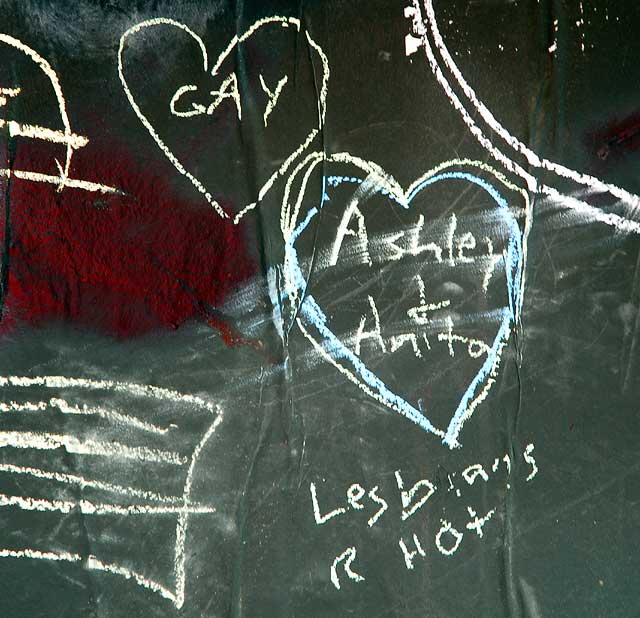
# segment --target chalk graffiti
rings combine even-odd
[[[388,180],[370,181],[397,206],[408,210],[422,191],[440,182],[463,181],[478,186],[491,197],[497,208],[497,218],[508,236],[503,261],[508,304],[497,309],[499,325],[492,344],[454,334],[449,320],[447,331],[438,334],[438,340],[447,342],[450,355],[454,356],[453,342],[467,344],[471,356],[486,356],[485,360],[462,396],[446,428],[437,427],[426,414],[395,391],[366,366],[360,355],[360,346],[364,338],[375,338],[383,352],[388,351],[380,333],[380,321],[376,305],[372,297],[368,297],[374,327],[367,331],[367,317],[362,315],[357,332],[355,348],[352,352],[332,331],[323,309],[306,289],[306,280],[302,272],[295,243],[320,210],[333,206],[325,198],[319,208],[311,208],[303,221],[293,229],[287,219],[296,219],[297,206],[290,216],[283,212],[284,234],[287,239],[284,266],[286,285],[292,305],[296,304],[299,296],[305,296],[299,307],[298,326],[320,354],[359,387],[378,402],[403,415],[425,430],[441,437],[444,443],[451,448],[459,446],[458,437],[463,425],[486,395],[494,382],[504,348],[517,318],[522,303],[521,286],[523,263],[523,242],[519,226],[504,198],[493,185],[471,173],[456,170],[457,162],[442,165],[415,181],[407,191],[398,192]],[[475,237],[467,231],[454,243],[457,221],[453,214],[445,248],[436,247],[434,254],[438,262],[442,262],[442,255],[446,250],[449,267],[474,260],[464,252],[476,247]],[[349,219],[343,215],[331,253],[331,263],[337,262],[340,247],[345,235]],[[421,302],[409,316],[419,319],[425,311],[444,308],[449,304],[446,299],[432,305],[422,302],[425,292],[422,281]],[[337,187],[344,183],[362,183],[356,177],[328,177],[327,185]],[[422,252],[415,235],[410,253],[419,256]],[[399,347],[397,337],[390,347],[395,350]],[[356,213],[352,201],[346,212]],[[370,174],[375,174],[377,170],[370,166]],[[419,221],[419,226],[424,226],[424,216]],[[359,218],[359,229],[364,230],[363,224]],[[359,240],[363,243],[364,236],[360,233]],[[396,255],[400,253],[396,244]]]
[[[400,497],[400,505],[395,505],[396,500],[388,496],[388,500],[376,493],[376,497],[384,502],[384,512],[392,505],[392,511],[399,512],[399,520],[403,527],[397,543],[407,570],[414,571],[417,558],[429,559],[429,546],[423,533],[406,532],[405,528],[415,520],[408,520],[438,494],[447,494],[455,489],[455,501],[462,498],[461,490],[453,484],[452,478],[459,474],[470,487],[478,477],[485,483],[482,494],[486,496],[486,489],[492,479],[484,470],[480,462],[469,466],[459,473],[454,472],[447,475],[449,487],[439,486],[427,478],[418,480],[409,491],[404,491],[404,481],[399,469],[395,474]],[[434,529],[431,542],[436,551],[446,559],[450,559],[461,549],[465,536],[472,533],[479,539],[485,540],[487,533],[486,527],[498,516],[498,507],[489,508],[484,515],[479,515],[477,507],[466,505],[466,514],[462,517],[455,512],[451,518],[441,517]],[[316,526],[321,526],[332,520],[332,524],[338,524],[336,518],[351,517],[354,521],[358,512],[371,510],[371,505],[366,506],[359,501],[365,496],[365,488],[356,482],[346,490],[346,503],[321,516],[316,484],[312,482],[310,486],[312,510]],[[331,580],[337,590],[341,589],[337,576],[336,566],[347,558],[351,559],[347,566],[355,559],[358,550],[356,546],[351,546],[335,558],[330,569]],[[531,454],[535,446],[529,443],[522,453],[522,461],[532,468],[524,480],[528,484],[538,471],[538,466]],[[496,457],[495,461],[510,461],[505,467],[506,478],[501,477],[502,491],[509,491],[513,482],[510,459],[506,453],[501,459]],[[349,577],[357,582],[365,581],[365,576],[351,574],[345,569]],[[470,471],[481,471],[475,477],[471,477]],[[423,519],[429,519],[430,513],[423,513]],[[493,470],[494,475],[499,471],[497,466]],[[370,518],[367,523],[370,529],[372,525]],[[442,511],[452,509],[450,504]],[[420,498],[413,502],[417,494]],[[381,513],[375,515],[377,521]]]
[[[80,456],[104,458],[111,479],[87,478],[81,475],[15,463],[0,463],[0,474],[46,480],[52,489],[57,485],[78,487],[81,491],[94,490],[134,502],[106,502],[80,498],[76,500],[0,494],[0,508],[16,508],[26,511],[66,514],[76,512],[89,516],[175,517],[175,539],[171,550],[173,555],[172,584],[166,583],[117,562],[107,561],[97,555],[74,552],[53,551],[32,547],[23,548],[7,547],[0,549],[0,558],[20,558],[81,563],[88,569],[118,575],[156,593],[169,600],[179,609],[185,603],[186,571],[186,545],[190,516],[213,514],[217,510],[212,505],[193,502],[191,498],[195,468],[202,452],[222,421],[223,415],[218,406],[203,398],[159,387],[127,382],[58,376],[2,376],[0,380],[1,387],[28,391],[33,388],[126,394],[131,397],[157,401],[168,407],[185,406],[204,414],[205,431],[192,437],[198,442],[190,453],[125,443],[107,439],[86,438],[80,435],[22,430],[0,431],[0,450],[51,451],[51,465],[56,466],[55,454],[62,451]],[[4,403],[0,413],[20,414],[43,411],[54,407],[64,414],[94,415],[114,425],[126,425],[128,437],[132,429],[156,436],[172,435],[181,429],[176,423],[161,427],[120,411],[103,407],[75,406],[59,396],[45,401],[29,401]],[[113,482],[113,478],[120,473],[122,461],[127,461],[143,470],[150,464],[167,465],[184,470],[181,494],[172,495],[150,488]]]
[[[55,94],[59,115],[64,128],[62,131],[36,125],[21,123],[15,120],[0,119],[0,128],[6,128],[10,137],[19,137],[42,140],[64,145],[66,150],[64,166],[56,158],[55,162],[59,172],[59,177],[28,170],[18,170],[7,167],[0,168],[0,176],[7,178],[13,177],[36,182],[50,183],[56,185],[59,191],[66,186],[84,190],[106,193],[119,193],[117,188],[90,181],[72,178],[69,175],[72,156],[74,151],[87,145],[89,138],[72,133],[65,100],[58,76],[47,60],[30,47],[18,39],[0,32],[0,43],[9,46],[23,54],[38,67],[48,79]],[[19,96],[22,90],[21,85],[10,88],[4,87],[0,89],[0,107],[8,107],[11,100]]]
[[[203,71],[213,78],[218,77],[221,67],[230,55],[258,31],[270,25],[301,32],[300,20],[293,17],[272,16],[261,19],[252,24],[243,34],[234,36],[209,69],[209,58],[205,44],[200,36],[183,23],[169,18],[155,18],[143,21],[131,27],[121,36],[118,51],[118,74],[128,101],[139,120],[161,150],[181,175],[185,176],[223,218],[231,218],[203,182],[190,172],[174,153],[142,110],[130,87],[124,72],[124,53],[128,41],[139,33],[162,26],[174,28],[186,33],[199,46]],[[320,96],[318,103],[318,126],[312,129],[292,153],[288,153],[281,165],[266,178],[262,179],[255,201],[243,205],[232,220],[237,223],[260,203],[279,178],[286,174],[295,161],[310,145],[319,134],[324,122],[329,71],[328,59],[321,48],[305,30],[306,41],[317,55],[322,69]],[[213,114],[225,100],[231,100],[236,109],[238,121],[242,121],[242,106],[236,73],[232,72],[224,77],[218,88],[209,92],[213,98],[207,105],[192,100],[190,108],[177,109],[184,95],[192,96],[199,91],[196,84],[182,84],[172,96],[169,103],[170,113],[182,119]],[[268,119],[273,112],[288,80],[286,75],[278,81],[273,91],[265,84],[264,77],[260,74],[260,84],[266,96],[263,117],[264,126],[268,126]]]

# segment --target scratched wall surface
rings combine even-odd
[[[442,0],[137,2],[0,1],[0,29],[0,617],[331,617],[528,618],[638,615],[640,471],[637,463],[640,296],[639,136],[640,10],[631,2]]]

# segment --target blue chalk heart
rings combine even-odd
[[[298,326],[311,341],[321,355],[378,402],[401,414],[425,430],[441,437],[444,444],[452,448],[459,446],[458,437],[463,424],[470,416],[469,405],[486,384],[499,358],[501,348],[509,336],[521,303],[521,280],[523,264],[522,240],[519,227],[504,198],[495,187],[485,180],[467,172],[457,171],[446,171],[427,177],[402,202],[382,187],[374,187],[376,191],[388,197],[405,209],[409,209],[414,198],[425,188],[438,182],[451,179],[465,180],[480,187],[495,201],[498,213],[508,231],[508,241],[504,259],[505,282],[508,295],[508,305],[499,308],[500,324],[486,359],[471,381],[461,398],[446,429],[436,428],[426,415],[396,392],[365,365],[361,358],[344,345],[329,327],[326,314],[311,294],[306,293],[306,281],[301,269],[295,245],[298,238],[320,210],[313,207],[285,242],[285,266],[288,281],[295,297],[303,299],[298,308],[296,319]],[[333,176],[325,179],[325,185],[336,187],[343,183],[361,184],[364,180],[354,177]],[[325,192],[320,208],[326,207],[329,202]],[[319,338],[308,332],[309,327],[315,329]]]

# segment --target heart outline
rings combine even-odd
[[[144,29],[160,25],[175,27],[187,33],[198,45],[201,51],[204,73],[208,72],[208,54],[202,38],[181,22],[170,18],[158,17],[145,20],[127,29],[120,38],[118,50],[118,74],[125,94],[134,112],[156,143],[178,172],[190,180],[193,185],[205,198],[223,219],[231,218],[200,180],[188,171],[180,161],[167,146],[137,103],[124,75],[123,58],[125,42],[128,38]],[[259,190],[256,201],[246,205],[231,219],[237,225],[245,214],[257,207],[278,178],[285,174],[293,163],[309,146],[320,133],[325,122],[326,110],[326,100],[328,92],[329,66],[327,57],[319,44],[304,30],[309,45],[319,54],[323,70],[322,85],[320,91],[318,105],[318,126],[313,128],[300,145],[287,157],[279,168],[271,174]],[[291,24],[300,32],[301,22],[296,17],[269,16],[256,21],[240,36],[234,35],[225,49],[219,55],[211,70],[211,75],[216,76],[221,65],[235,47],[247,39],[257,30],[265,25],[279,22],[284,28]]]
[[[505,215],[509,234],[508,250],[505,256],[505,275],[509,305],[501,308],[502,319],[487,358],[463,394],[445,431],[438,428],[422,412],[387,386],[375,373],[368,369],[363,361],[343,344],[327,324],[327,316],[311,294],[306,294],[307,284],[301,269],[295,246],[295,242],[328,200],[324,191],[320,206],[311,208],[304,219],[285,239],[285,276],[289,297],[292,303],[297,305],[296,320],[298,327],[319,353],[349,379],[375,400],[406,417],[426,431],[442,438],[442,442],[452,449],[461,446],[457,439],[463,425],[486,396],[492,384],[501,359],[501,353],[509,338],[512,324],[516,323],[521,309],[523,290],[521,285],[526,253],[523,236],[516,220],[509,210],[507,201],[492,184],[468,172],[454,171],[443,171],[460,163],[471,164],[488,171],[509,188],[517,189],[500,174],[485,164],[467,160],[456,160],[438,166],[413,183],[405,196],[399,196],[385,188],[386,183],[378,183],[378,192],[388,196],[404,209],[410,209],[412,200],[425,188],[442,180],[456,179],[469,181],[483,189],[492,197],[500,213]],[[363,183],[361,179],[354,177],[333,177],[345,181]],[[307,327],[315,328],[321,334],[321,342],[308,331]],[[351,368],[339,363],[340,359],[349,361]],[[484,384],[484,388],[476,395],[478,388]],[[298,301],[298,295],[302,295],[302,300]],[[524,210],[528,216],[529,207]]]

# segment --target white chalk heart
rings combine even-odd
[[[170,18],[155,18],[144,21],[128,29],[120,39],[118,54],[118,72],[124,91],[133,110],[154,141],[180,174],[186,177],[223,218],[231,217],[213,196],[214,190],[206,186],[204,182],[188,169],[160,135],[138,103],[124,74],[124,51],[126,42],[139,33],[160,26],[169,26],[187,34],[199,47],[204,74],[217,77],[223,64],[239,46],[266,25],[279,25],[283,28],[293,28],[300,31],[300,22],[297,18],[274,16],[258,20],[240,36],[234,36],[209,71],[209,57],[203,40],[185,24]],[[258,175],[255,201],[243,205],[233,219],[237,224],[244,215],[257,206],[278,178],[287,172],[296,159],[306,150],[319,133],[324,120],[329,69],[327,59],[321,47],[305,32],[309,47],[319,60],[322,70],[320,101],[316,102],[314,89],[313,105],[316,124],[301,142],[290,147],[282,157],[271,154],[256,167],[266,166],[271,168],[271,159],[276,158],[276,170],[270,169],[262,175],[262,170],[254,172]],[[202,115],[211,115],[225,99],[230,99],[237,109],[238,122],[242,121],[242,109],[236,72],[232,71],[212,92],[207,106],[192,100],[190,108],[182,101],[197,92],[199,88],[193,84],[185,84],[178,88],[167,103],[173,117],[184,119]],[[265,128],[287,82],[287,75],[273,84],[267,84],[261,73],[259,81],[265,101],[263,119]],[[225,152],[217,151],[214,155],[225,158]],[[303,135],[307,132],[302,126]],[[189,125],[184,128],[189,132]]]

